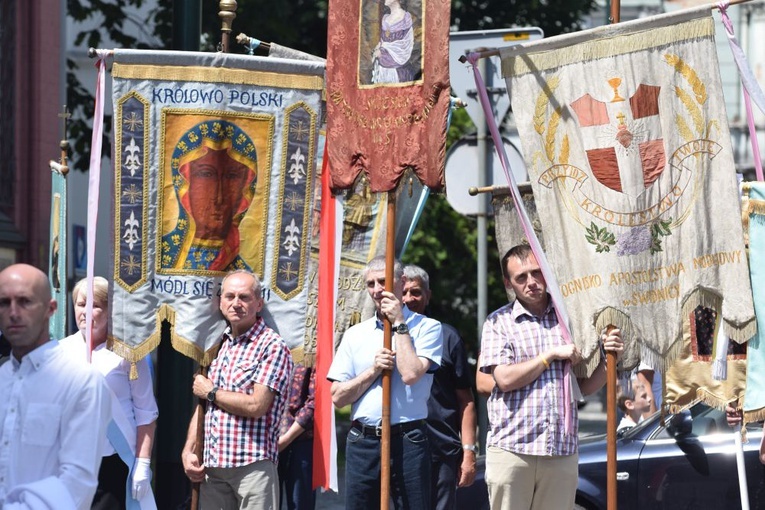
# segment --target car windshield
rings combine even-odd
[[[690,413],[692,421],[691,435],[697,437],[709,435],[730,433],[733,429],[728,426],[724,411],[709,406],[702,402],[697,402],[686,411]],[[659,427],[654,436],[655,439],[670,438],[671,436],[666,427]],[[762,427],[762,423],[749,423],[746,427],[750,430],[758,429]],[[652,416],[650,420],[660,419],[657,415]],[[668,424],[669,417],[664,420]]]
[[[718,409],[709,406],[701,402],[697,402],[688,409],[693,421],[691,434],[695,436],[700,436],[729,431],[724,412]],[[657,428],[653,438],[669,438],[670,436],[665,426],[660,427],[656,427],[661,418],[659,410],[657,412],[639,423],[637,426],[620,431],[619,437],[630,438],[640,434],[642,430],[649,428]],[[666,424],[672,415],[668,415],[665,419]]]

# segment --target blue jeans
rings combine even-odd
[[[457,477],[458,469],[461,464],[462,454],[459,453],[455,455],[444,457],[437,457],[433,456],[431,459],[432,466],[431,481],[431,496],[432,508],[436,510],[454,510],[456,507],[456,499]]]
[[[315,492],[312,487],[313,440],[299,440],[292,443],[279,454],[278,472],[280,483],[280,508],[290,510],[313,510],[315,506]]]
[[[391,434],[391,446],[390,493],[396,510],[421,510],[430,508],[430,454],[426,430],[424,426],[403,433]],[[359,429],[352,427],[348,434],[346,445],[346,510],[368,510],[380,507],[380,476],[381,440],[377,437],[363,435]]]

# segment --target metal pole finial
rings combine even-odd
[[[224,53],[228,53],[229,49],[229,43],[233,20],[236,16],[237,2],[234,0],[220,0],[219,5],[220,10],[218,14],[221,19],[221,32],[222,30],[221,48]]]
[[[230,32],[233,20],[236,16],[237,2],[234,0],[220,0],[219,5],[220,10],[219,15],[222,21],[222,31]]]
[[[61,171],[62,175],[66,176],[68,172],[67,159],[67,155],[69,147],[68,136],[68,121],[72,116],[67,107],[67,105],[63,105],[62,112],[58,114],[58,117],[62,119],[62,138],[60,141],[60,164],[62,168]]]

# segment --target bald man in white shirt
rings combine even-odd
[[[72,360],[49,335],[49,320],[56,309],[56,301],[52,299],[47,277],[39,269],[23,264],[15,264],[0,272],[0,328],[11,347],[10,361],[0,367],[0,460],[0,506],[5,510],[47,509],[64,510],[89,510],[97,484],[97,477],[102,455],[103,438],[111,418],[109,393],[102,376],[90,367]]]

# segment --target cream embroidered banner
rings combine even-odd
[[[173,347],[203,364],[209,364],[225,324],[218,310],[221,277],[237,268],[255,271],[263,281],[265,319],[293,348],[303,344],[308,293],[308,276],[317,137],[320,123],[324,65],[320,63],[219,54],[116,50],[112,72],[115,127],[114,258],[109,347],[133,362],[148,354],[159,342],[162,319],[171,321]]]
[[[577,344],[583,349],[589,372],[597,362],[597,333],[611,323],[622,329],[629,347],[624,363],[627,369],[641,356],[658,368],[681,353],[684,324],[699,305],[711,309],[722,318],[726,333],[739,343],[750,339],[756,330],[741,223],[735,171],[715,49],[714,26],[709,7],[586,31],[501,50],[502,64],[544,233],[547,254],[558,278]]]

